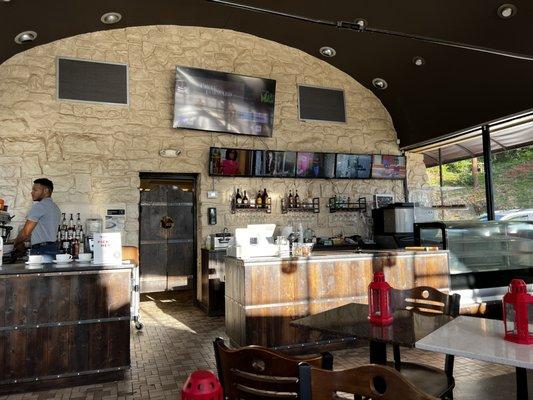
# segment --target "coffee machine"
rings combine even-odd
[[[0,211],[0,235],[3,239],[3,243],[6,244],[8,241],[10,237],[11,232],[13,228],[12,226],[8,225],[11,221],[13,217],[14,216],[10,216],[8,212],[4,211]]]
[[[396,249],[414,245],[414,203],[395,203],[376,209],[372,210],[374,233],[374,239],[379,248],[384,249]]]

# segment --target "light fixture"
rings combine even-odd
[[[517,12],[517,8],[515,5],[511,4],[503,4],[498,7],[497,12],[498,16],[503,19],[509,19],[515,16]]]
[[[372,85],[376,88],[382,90],[386,89],[388,86],[388,84],[384,79],[380,78],[376,78],[372,80]]]
[[[358,18],[356,19],[355,19],[354,23],[360,27],[362,29],[366,28],[368,24],[366,20],[362,18]]]
[[[19,33],[14,39],[16,43],[20,44],[24,44],[33,42],[37,37],[37,33],[33,31],[26,31]]]
[[[420,67],[425,65],[425,63],[426,63],[424,58],[419,56],[415,56],[413,59],[413,64],[416,66]]]
[[[330,58],[335,56],[336,54],[336,50],[331,47],[327,46],[326,46],[319,48],[319,52],[325,57],[329,57]]]
[[[120,13],[116,12],[109,12],[102,15],[101,20],[104,24],[113,24],[117,23],[122,19],[122,15]]]
[[[181,150],[179,149],[162,149],[159,151],[159,155],[162,157],[170,158],[177,157],[181,154]]]

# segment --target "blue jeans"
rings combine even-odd
[[[55,258],[56,254],[58,254],[58,246],[55,242],[54,244],[48,244],[40,246],[32,247],[30,250],[30,254],[33,255],[42,255],[43,261],[45,263],[51,263]]]

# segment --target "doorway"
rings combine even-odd
[[[196,224],[196,188],[197,176],[188,174],[144,173],[140,173],[140,196],[139,213],[140,233],[139,237],[140,259],[140,271],[141,293],[147,293],[178,290],[196,290],[197,260],[196,243],[197,239]]]

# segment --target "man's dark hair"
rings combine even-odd
[[[54,186],[52,181],[46,178],[38,178],[40,179],[36,179],[33,183],[35,184],[39,184],[46,187],[51,191],[49,192],[53,192]]]

